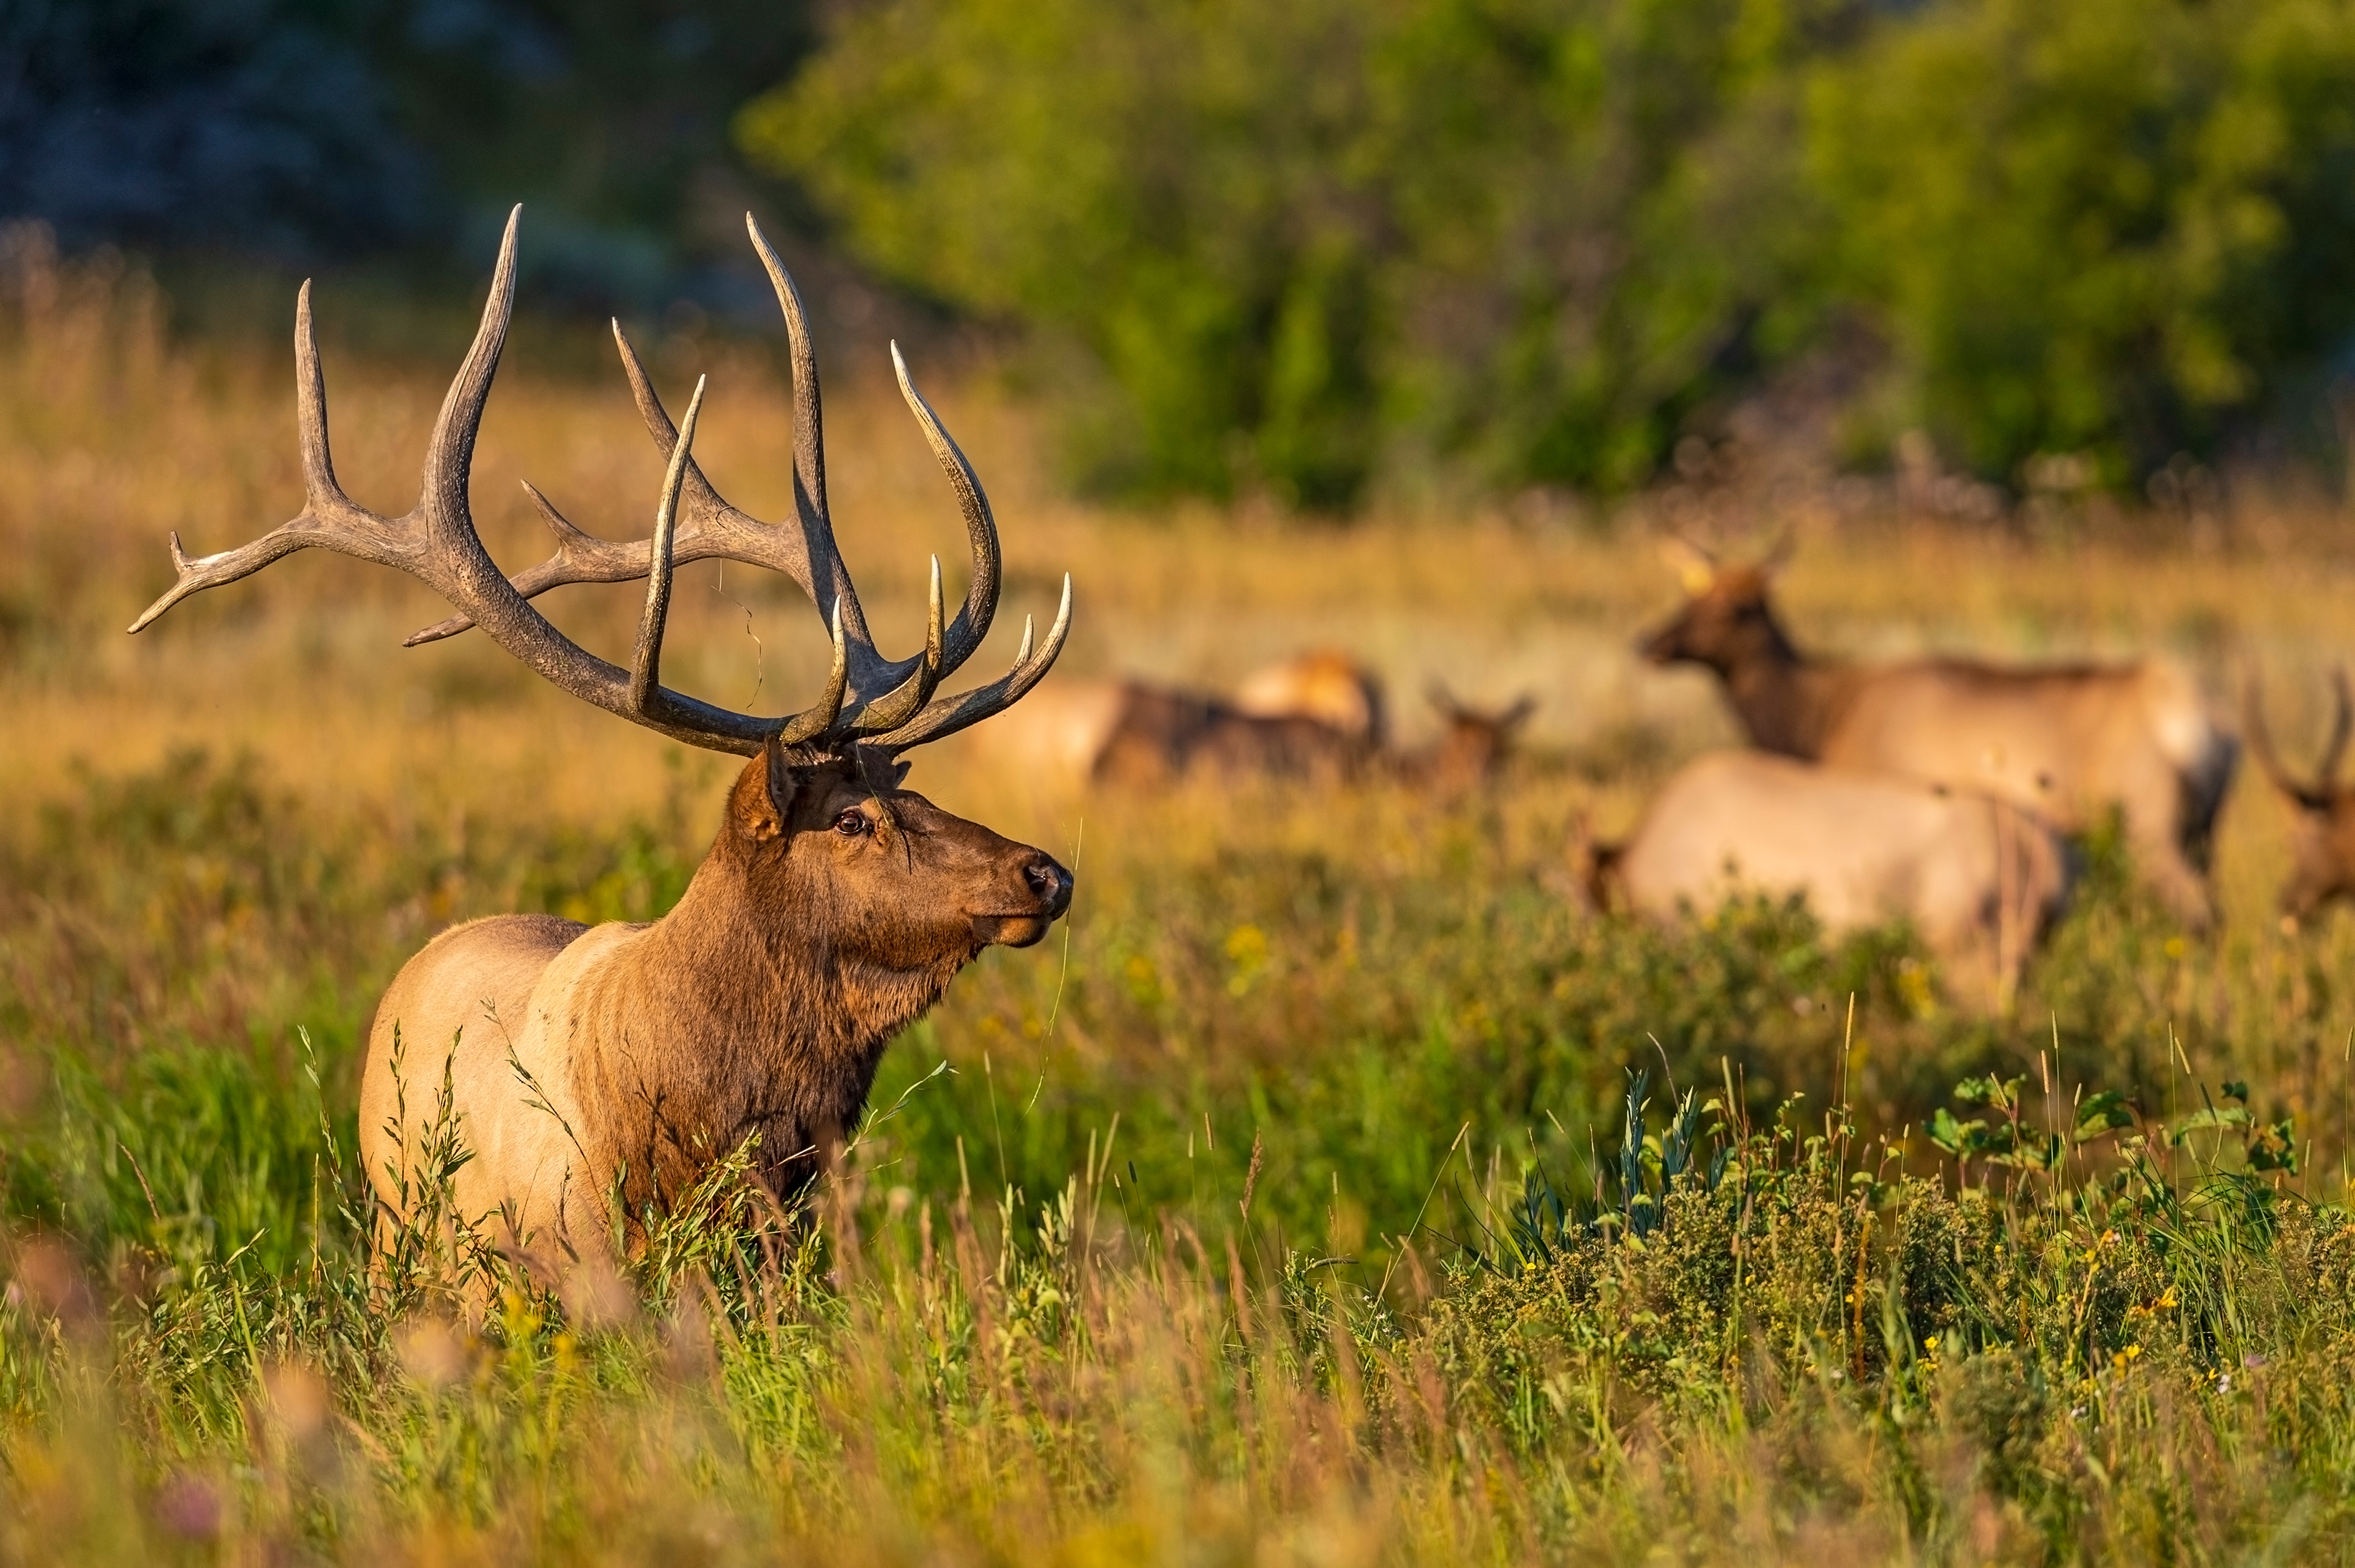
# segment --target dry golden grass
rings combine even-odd
[[[265,344],[175,344],[154,286],[111,266],[61,266],[19,240],[13,250],[0,368],[0,614],[8,654],[0,667],[0,809],[51,796],[73,763],[135,769],[188,741],[261,757],[272,777],[307,798],[445,816],[491,799],[581,822],[645,810],[667,786],[669,745],[545,689],[476,637],[404,652],[400,637],[442,613],[431,593],[396,573],[312,551],[183,606],[135,640],[120,630],[167,581],[166,532],[200,553],[247,540],[300,507],[289,353]],[[1706,677],[1645,668],[1630,644],[1677,596],[1638,513],[1610,526],[1516,525],[1505,510],[1376,515],[1342,528],[1195,511],[1142,517],[1079,506],[1053,491],[1031,422],[983,379],[932,389],[993,490],[1005,536],[1009,593],[983,666],[1008,657],[1023,613],[1047,613],[1060,571],[1078,582],[1077,629],[1061,673],[1125,672],[1220,687],[1260,662],[1316,643],[1351,648],[1390,677],[1409,738],[1430,721],[1414,696],[1434,676],[1472,698],[1540,697],[1532,740],[1636,787],[1665,761],[1735,737]],[[2327,512],[2253,505],[2219,529],[2113,521],[2060,544],[1880,517],[1744,510],[1720,499],[1736,528],[1797,523],[1802,545],[1785,588],[1788,619],[1809,645],[1875,656],[1935,647],[2019,658],[2168,652],[2190,663],[2221,699],[2249,658],[2264,667],[2291,747],[2318,733],[2322,673],[2355,643],[2345,613],[2355,562]],[[485,419],[473,486],[484,536],[511,567],[537,559],[544,539],[517,482],[528,475],[592,531],[627,536],[647,528],[659,457],[636,423],[619,375],[585,380],[533,372],[528,319]],[[877,367],[881,345],[834,372],[830,472],[839,530],[887,646],[914,637],[926,552],[942,553],[956,592],[962,539],[943,485]],[[684,573],[666,671],[700,696],[777,711],[812,688],[824,645],[814,615],[787,583],[704,563]],[[356,497],[394,512],[410,503],[427,432],[462,342],[423,344],[402,364],[357,363],[333,347],[337,299],[320,293],[338,471]],[[675,398],[703,369],[714,381],[698,455],[728,494],[762,516],[781,516],[788,498],[786,390],[762,351],[673,349],[659,373]],[[2238,918],[2258,919],[2280,872],[2281,815],[2258,788],[2241,789],[2225,828],[2225,898]],[[635,616],[634,589],[573,588],[540,602],[594,649],[617,657]],[[922,763],[917,782],[952,803],[1006,804],[955,745]],[[1632,814],[1641,790],[1614,790],[1597,807],[1606,827]]]

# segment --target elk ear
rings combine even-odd
[[[1678,575],[1680,582],[1689,595],[1697,598],[1707,592],[1713,584],[1716,577],[1716,561],[1708,551],[1679,535],[1669,535],[1661,541],[1660,549],[1663,559]]]
[[[736,793],[737,816],[749,836],[756,841],[770,841],[784,836],[794,801],[804,786],[804,779],[791,763],[781,741],[773,736],[764,742],[761,757],[747,768]]]

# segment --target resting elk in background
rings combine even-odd
[[[1330,784],[1381,772],[1442,794],[1459,794],[1495,778],[1536,703],[1529,697],[1494,713],[1462,703],[1434,682],[1429,696],[1445,725],[1433,743],[1403,752],[1383,748],[1386,709],[1378,676],[1333,650],[1320,650],[1253,672],[1231,697],[1132,680],[1050,681],[1008,722],[983,732],[979,740],[1001,766],[1028,779],[1052,773],[1071,788],[1090,781],[1147,787],[1191,778],[1301,780]]]
[[[1307,715],[1264,715],[1241,712],[1222,699],[1196,692],[1124,682],[1114,722],[1089,770],[1093,779],[1126,785],[1154,785],[1190,776],[1214,776],[1231,783],[1249,778],[1293,779],[1333,783],[1357,775],[1375,758],[1375,748],[1369,740]]]
[[[1907,919],[1945,965],[1949,993],[1961,1004],[2007,1012],[2026,957],[2065,901],[2072,878],[2068,858],[2052,830],[2007,802],[1891,775],[1835,771],[1755,751],[1704,755],[1675,774],[1650,803],[1634,833],[1619,846],[1585,848],[1585,892],[1598,909],[1619,903],[1653,919],[1674,918],[1685,906],[1706,910],[1745,888],[1777,895],[1802,894],[1827,931],[1837,933],[1899,918]]]
[[[1350,656],[1330,647],[1316,649],[1252,672],[1237,688],[1231,706],[1240,714],[1259,718],[1308,718],[1378,750],[1387,739],[1385,703],[1380,677]]]
[[[986,945],[1035,944],[1070,906],[1073,878],[1051,859],[900,790],[902,753],[1007,709],[1047,674],[1070,628],[1071,581],[1043,646],[1026,633],[1013,669],[996,682],[950,697],[935,688],[975,653],[992,624],[1001,575],[996,526],[979,482],[893,355],[901,389],[950,480],[969,533],[973,579],[964,606],[946,626],[935,560],[924,650],[897,662],[877,652],[833,534],[826,501],[818,381],[796,290],[756,227],[746,221],[783,312],[794,368],[795,521],[766,526],[726,504],[690,457],[702,385],[676,431],[618,324],[614,336],[643,418],[668,461],[652,539],[617,544],[581,533],[533,492],[560,544],[556,557],[508,581],[479,541],[467,500],[472,453],[513,306],[517,215],[510,215],[480,328],[433,426],[417,507],[388,519],[347,499],[335,478],[307,283],[298,303],[295,347],[305,510],[246,547],[192,560],[172,539],[178,581],[132,626],[134,633],[194,592],[235,581],[304,546],[322,546],[410,572],[460,612],[411,643],[474,627],[566,692],[684,743],[751,757],[730,792],[717,839],[674,911],[653,923],[595,926],[542,915],[493,916],[443,932],[400,970],[376,1010],[358,1117],[365,1166],[387,1212],[403,1219],[445,1063],[461,1134],[474,1156],[454,1176],[458,1216],[546,1273],[606,1239],[614,1201],[633,1226],[750,1140],[762,1181],[783,1197],[829,1159],[859,1117],[886,1042],[939,999],[954,975]],[[660,658],[675,564],[714,556],[783,571],[832,614],[833,669],[817,703],[788,718],[762,718],[713,707],[660,684]],[[527,602],[553,585],[642,578],[649,583],[631,668],[608,664],[570,641]]]
[[[2177,666],[2154,660],[2116,667],[2077,665],[2020,669],[1944,657],[1873,667],[1806,656],[1786,637],[1768,600],[1776,558],[1757,565],[1721,567],[1698,548],[1675,540],[1689,598],[1681,612],[1640,645],[1652,663],[1695,662],[1715,670],[1753,743],[1767,751],[1841,769],[1887,772],[2011,801],[2065,832],[2083,832],[2112,806],[2120,809],[2138,870],[2186,925],[2204,930],[2213,913],[2205,875],[2213,827],[2237,763],[2238,743],[2214,723],[2191,680]]]
[[[1384,725],[1380,679],[1363,667],[1331,650],[1320,650],[1252,673],[1233,698],[1135,680],[1060,680],[1049,683],[1010,720],[981,733],[979,742],[1002,769],[1028,780],[1050,774],[1070,789],[1095,780],[1133,786],[1166,784],[1188,776],[1287,778],[1334,781],[1355,775],[1378,757]]]
[[[2279,910],[2287,920],[2301,920],[2334,898],[2355,896],[2355,793],[2341,785],[2337,776],[2355,725],[2355,708],[2344,669],[2332,672],[2334,703],[2332,726],[2310,785],[2292,779],[2275,748],[2264,715],[2261,690],[2253,673],[2247,689],[2245,724],[2250,746],[2260,768],[2296,812],[2292,835],[2292,873],[2279,898]]]

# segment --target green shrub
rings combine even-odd
[[[1852,58],[1820,68],[1810,88],[1811,156],[1831,215],[1841,295],[1865,309],[1891,336],[1899,418],[1921,422],[1979,471],[2009,480],[2037,453],[2085,453],[2109,483],[2138,477],[2183,450],[2209,450],[2249,418],[2312,386],[2355,325],[2355,292],[2339,261],[2355,240],[2355,11],[2328,0],[2267,0],[2239,5],[2123,0],[2051,6],[2006,0],[1929,5],[1883,21]]]

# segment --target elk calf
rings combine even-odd
[[[2013,669],[1943,657],[1875,667],[1807,657],[1788,641],[1768,599],[1775,563],[1723,568],[1685,546],[1686,605],[1640,649],[1653,663],[1695,662],[1715,671],[1752,741],[1764,750],[1842,769],[1889,773],[2009,800],[2066,832],[2084,831],[2113,807],[2121,810],[2138,870],[2186,925],[2204,929],[2213,916],[2206,873],[2213,827],[2237,763],[2238,743],[2215,725],[2190,678],[2165,661]]]
[[[390,519],[351,502],[335,478],[306,283],[298,304],[295,347],[305,511],[262,539],[215,556],[190,559],[172,538],[177,581],[131,628],[135,633],[190,593],[236,581],[304,546],[320,545],[409,571],[440,592],[460,613],[411,637],[411,645],[480,628],[505,650],[580,699],[685,743],[751,757],[734,785],[718,837],[676,909],[655,923],[590,927],[544,915],[502,915],[444,932],[401,968],[377,1010],[360,1094],[363,1161],[387,1216],[404,1221],[442,1083],[471,1158],[454,1173],[457,1218],[547,1275],[607,1243],[614,1212],[632,1229],[748,1143],[758,1176],[782,1199],[826,1163],[859,1118],[884,1047],[986,945],[1034,944],[1070,906],[1072,875],[1050,859],[902,791],[900,753],[1007,709],[1046,676],[1070,630],[1071,587],[1042,647],[1027,628],[1012,670],[996,681],[948,697],[935,689],[978,649],[995,614],[1000,575],[996,527],[975,475],[893,357],[902,392],[957,495],[971,546],[972,584],[954,620],[944,624],[939,562],[933,562],[925,647],[896,662],[876,649],[835,539],[826,498],[819,388],[798,293],[756,226],[746,224],[783,312],[794,370],[795,521],[763,524],[722,501],[691,460],[702,385],[676,429],[617,324],[615,337],[645,423],[668,461],[651,539],[625,545],[587,536],[532,492],[558,541],[558,554],[509,581],[482,547],[468,506],[470,459],[513,306],[517,218],[510,215],[480,328],[433,428],[417,507]],[[831,630],[833,668],[816,704],[773,719],[723,710],[661,685],[660,658],[675,564],[712,556],[779,569],[808,593]],[[631,668],[610,665],[574,644],[527,603],[549,587],[642,577],[649,583]]]
[[[1635,832],[1621,845],[1592,850],[1587,890],[1599,906],[1608,907],[1614,889],[1635,912],[1668,919],[1686,907],[1710,908],[1742,889],[1802,896],[1827,930],[1836,933],[1902,917],[1909,921],[1946,967],[1948,988],[1959,1003],[2007,1011],[2026,956],[2064,901],[2071,880],[2068,859],[2051,829],[2007,802],[1893,777],[1834,771],[1753,751],[1706,755],[1678,772],[1651,801]]]
[[[2261,769],[2294,809],[2291,874],[2279,897],[2279,912],[2290,921],[2302,920],[2333,899],[2355,896],[2355,792],[2339,783],[2339,771],[2355,727],[2355,708],[2344,669],[2332,674],[2334,703],[2332,726],[2311,784],[2301,784],[2290,775],[2275,750],[2264,717],[2262,695],[2254,674],[2247,690],[2245,723],[2250,747]]]
[[[1401,755],[1394,764],[1401,776],[1444,795],[1455,795],[1492,782],[1502,771],[1512,751],[1517,734],[1537,709],[1536,698],[1524,694],[1502,710],[1487,711],[1459,701],[1442,682],[1433,680],[1426,690],[1428,699],[1443,719],[1445,726],[1438,739],[1427,746]]]

